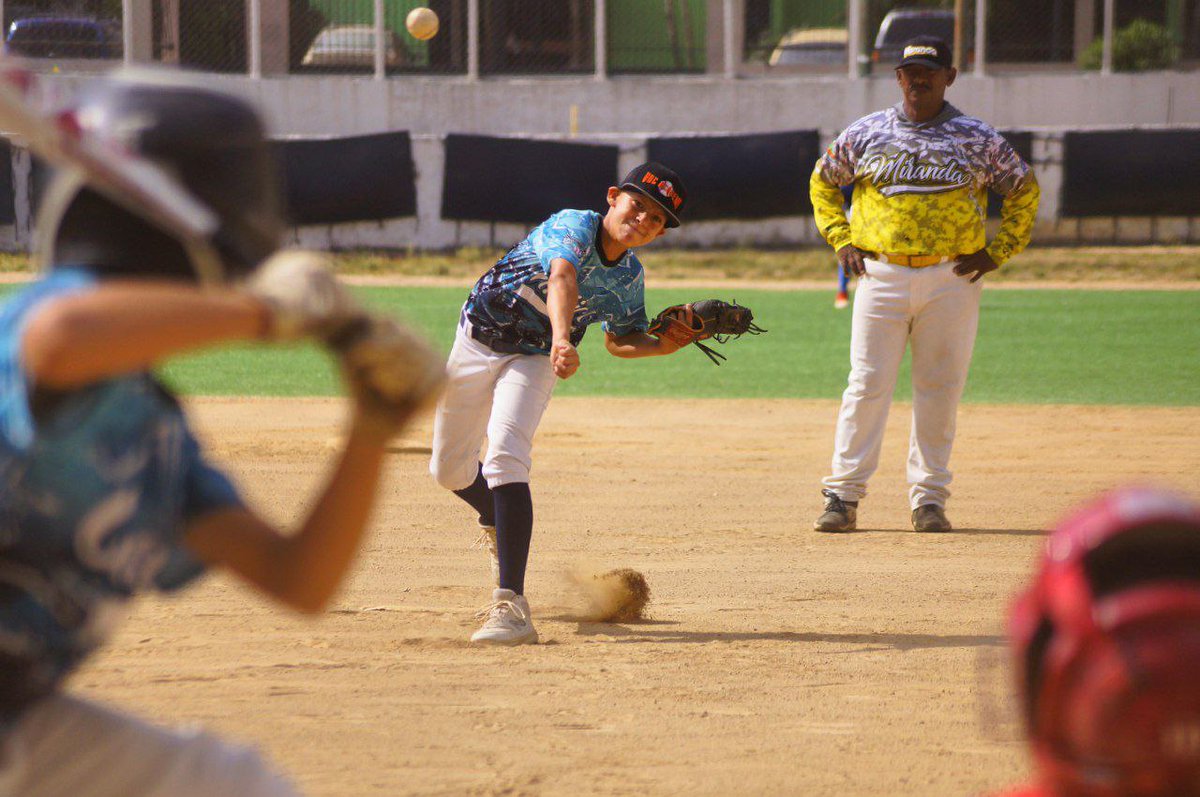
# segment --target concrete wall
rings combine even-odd
[[[414,133],[567,134],[572,104],[578,107],[579,135],[619,133],[758,132],[815,127],[832,134],[853,119],[899,101],[898,91],[891,76],[853,80],[832,76],[732,80],[711,76],[665,77],[618,77],[600,81],[587,77],[574,77],[470,81],[460,78],[402,78],[295,77],[258,80],[223,77],[259,100],[279,131],[298,134],[352,134],[404,128]],[[1084,127],[1200,124],[1200,80],[1194,72],[1100,75],[1073,73],[980,77],[962,76],[948,92],[949,101],[1000,128],[1080,128]]]
[[[419,219],[299,230],[298,240],[308,245],[440,248],[514,243],[524,233],[520,226],[448,222],[440,220],[442,156],[439,137],[447,132],[570,138],[571,105],[575,105],[579,140],[620,144],[622,170],[645,158],[645,137],[660,134],[717,134],[817,128],[827,141],[853,119],[898,101],[898,91],[890,76],[853,81],[833,76],[729,80],[713,76],[682,77],[557,78],[470,81],[452,78],[421,78],[392,80],[295,78],[242,83],[264,106],[276,129],[299,135],[333,135],[407,129],[414,133]],[[1044,242],[1153,242],[1200,241],[1200,219],[1058,220],[1058,190],[1061,185],[1062,132],[1071,128],[1200,125],[1200,80],[1188,73],[1099,75],[1072,73],[986,77],[961,77],[947,95],[960,108],[1000,128],[1034,130],[1034,162],[1044,189],[1036,240]],[[663,240],[679,246],[783,246],[821,243],[811,218],[784,218],[750,222],[709,222],[686,225]]]
[[[336,76],[263,78],[213,75],[212,81],[258,101],[276,135],[335,136],[405,129],[412,133],[417,171],[418,218],[300,229],[295,240],[310,246],[435,249],[512,243],[525,233],[520,226],[444,221],[439,216],[443,159],[441,135],[452,132],[569,139],[573,105],[578,123],[577,140],[620,144],[622,170],[644,158],[644,139],[654,135],[741,133],[817,128],[827,141],[854,118],[897,102],[898,92],[891,76],[851,80],[834,76],[738,79],[713,76],[592,78],[575,77],[470,81],[460,77],[407,77],[382,80]],[[1045,242],[1101,242],[1200,241],[1200,224],[1194,219],[1058,220],[1062,133],[1067,129],[1200,126],[1200,82],[1194,73],[1100,74],[1063,73],[960,78],[947,95],[953,104],[1001,129],[1034,130],[1034,163],[1044,190],[1036,239]],[[793,245],[819,242],[811,218],[784,218],[753,222],[711,222],[686,225],[663,240],[686,246]],[[28,232],[19,225],[7,235],[0,229],[0,245],[28,247]],[[68,94],[80,78],[63,75],[46,75],[58,94]]]

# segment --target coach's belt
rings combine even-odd
[[[917,268],[932,266],[961,259],[962,255],[951,255],[947,256],[937,255],[914,255],[883,253],[876,253],[873,258],[888,264]]]

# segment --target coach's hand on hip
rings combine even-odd
[[[551,365],[556,376],[562,379],[569,378],[579,369],[580,359],[576,347],[566,340],[560,340],[553,343],[550,350]]]
[[[960,276],[973,275],[970,280],[973,284],[986,274],[999,268],[999,266],[992,258],[984,248],[972,254],[963,257],[954,268],[954,273]]]
[[[852,275],[860,277],[866,275],[866,269],[864,261],[864,251],[851,244],[848,244],[837,250],[836,255],[843,273],[848,277]]]

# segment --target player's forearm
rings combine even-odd
[[[229,569],[266,594],[305,614],[321,612],[336,594],[352,564],[368,525],[384,455],[384,439],[372,432],[368,424],[353,425],[345,447],[327,483],[296,534],[286,535],[243,508],[216,512],[196,520],[189,528],[184,542],[204,563]]]
[[[351,566],[368,526],[378,489],[385,449],[385,440],[374,434],[364,425],[353,424],[344,450],[326,486],[298,533],[288,540],[287,570],[291,587],[286,602],[303,612],[320,612],[335,595]]]
[[[679,349],[678,345],[669,340],[652,336],[642,332],[633,332],[620,336],[615,336],[610,333],[605,334],[605,345],[610,354],[623,358],[636,358],[665,355],[673,353]]]
[[[1025,248],[1029,242],[1036,217],[1040,196],[1040,187],[1031,171],[1025,183],[1005,197],[1001,211],[1001,222],[999,231],[987,248],[987,252],[998,265],[1002,265]]]
[[[851,242],[851,230],[843,209],[843,198],[840,188],[829,182],[822,173],[819,161],[810,178],[810,200],[814,210],[814,218],[819,231],[825,240],[836,250]]]
[[[557,262],[548,281],[547,296],[547,307],[551,328],[553,341],[562,341],[569,340],[574,313],[578,303],[579,295],[578,286],[573,267],[567,266],[559,269]]]
[[[76,387],[121,374],[148,369],[169,356],[228,341],[257,338],[266,327],[268,309],[254,298],[233,292],[206,292],[173,284],[109,284],[94,291],[53,300],[33,315],[22,339],[22,353],[28,373],[37,385],[60,389]]]

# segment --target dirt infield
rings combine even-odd
[[[169,723],[197,722],[262,747],[312,795],[655,794],[974,795],[1018,781],[1028,772],[1024,749],[1007,724],[985,721],[998,696],[979,687],[983,663],[1002,656],[1001,617],[1008,595],[1025,576],[1043,529],[1067,508],[1115,483],[1148,480],[1198,490],[1200,408],[1179,409],[968,405],[961,408],[950,516],[961,530],[942,536],[909,532],[903,475],[908,406],[893,408],[881,471],[860,511],[861,534],[821,536],[809,530],[831,451],[835,401],[695,401],[559,399],[552,404],[539,433],[533,485],[537,515],[527,591],[544,644],[513,650],[472,650],[465,641],[488,594],[486,553],[474,549],[473,517],[426,474],[429,422],[407,433],[390,459],[391,475],[373,535],[348,587],[319,623],[288,616],[225,577],[212,577],[177,598],[145,601],[136,608],[111,647],[75,678],[74,689]],[[340,401],[201,400],[191,406],[215,459],[229,463],[250,499],[276,520],[291,522],[320,478],[343,409]],[[636,624],[585,623],[565,571],[581,562],[643,571],[653,592],[649,621]]]

